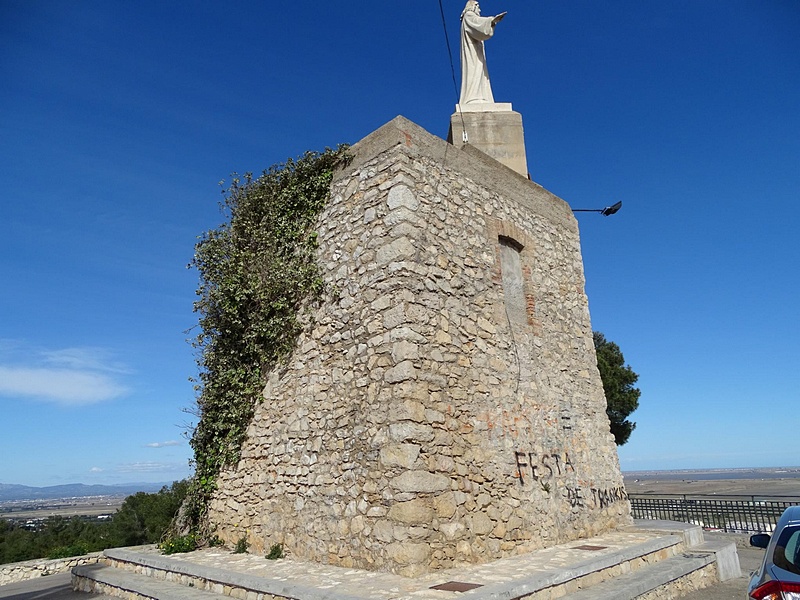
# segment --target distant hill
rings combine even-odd
[[[78,483],[43,487],[35,487],[13,484],[6,484],[0,483],[0,502],[23,500],[47,500],[78,497],[101,496],[126,496],[141,492],[153,493],[159,490],[165,485],[170,485],[163,483],[134,483],[115,485],[87,485]]]

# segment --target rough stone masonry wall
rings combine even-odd
[[[356,145],[356,163],[334,183],[331,200],[321,220],[319,256],[332,296],[317,312],[315,326],[302,336],[290,364],[272,373],[250,429],[239,466],[221,475],[211,514],[219,535],[230,544],[246,535],[257,553],[280,541],[291,555],[326,563],[415,575],[429,570],[486,561],[589,536],[629,522],[630,517],[594,355],[577,228],[567,206],[535,184],[519,180],[531,197],[523,203],[483,177],[499,167],[492,160],[472,157],[450,147],[451,164],[439,140],[405,120],[396,120],[407,140],[364,158]]]
[[[77,566],[97,563],[102,558],[102,552],[80,556],[58,559],[37,559],[0,565],[0,586],[50,575],[66,572]]]

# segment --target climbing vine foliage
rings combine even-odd
[[[191,439],[195,459],[195,475],[187,503],[183,509],[184,525],[201,535],[210,535],[204,528],[208,504],[221,468],[238,462],[246,430],[251,421],[268,372],[290,354],[303,325],[307,310],[320,300],[324,285],[315,257],[317,235],[314,229],[319,214],[327,201],[334,169],[348,160],[347,147],[321,153],[309,152],[297,159],[270,168],[259,177],[234,175],[222,204],[226,222],[204,234],[196,246],[192,266],[198,268],[200,279],[194,310],[199,314],[200,331],[194,341],[199,369],[197,408],[199,420]]]

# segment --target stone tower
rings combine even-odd
[[[239,465],[221,474],[210,515],[220,537],[231,544],[245,535],[258,552],[280,542],[291,556],[319,562],[413,575],[460,564],[484,562],[593,535],[631,522],[594,352],[577,225],[568,204],[470,145],[458,149],[399,116],[352,147],[354,161],[334,179],[330,201],[319,222],[319,258],[331,295],[301,338],[289,364],[271,374],[247,436]]]

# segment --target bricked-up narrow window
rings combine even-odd
[[[520,254],[523,248],[522,244],[511,238],[501,235],[499,237],[501,270],[506,310],[509,319],[512,323],[519,324],[527,323],[526,299],[524,292],[522,265]]]

